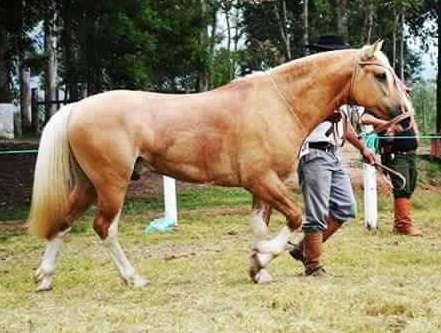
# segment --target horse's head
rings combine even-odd
[[[391,66],[387,58],[381,50],[383,41],[379,40],[373,44],[365,46],[361,49],[355,65],[349,94],[354,103],[368,108],[379,117],[385,119],[393,118],[402,113],[412,111],[412,106],[407,94],[408,89],[402,81],[397,76]]]

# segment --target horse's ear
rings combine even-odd
[[[379,51],[381,51],[384,40],[383,39],[379,39],[372,45],[374,49],[374,52]]]
[[[379,39],[371,45],[367,45],[362,48],[361,51],[361,58],[364,62],[373,58],[376,51],[380,51],[384,42],[383,39]]]
[[[373,58],[374,57],[375,49],[375,44],[371,45],[365,45],[361,50],[361,60],[363,61],[367,61]]]

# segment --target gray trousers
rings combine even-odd
[[[355,217],[356,204],[349,176],[342,168],[340,159],[336,152],[330,151],[325,151],[311,148],[309,153],[301,158],[298,169],[300,185],[302,189],[304,201],[304,216],[302,228],[304,232],[311,232],[324,231],[327,227],[326,218],[329,215],[339,222],[344,222],[349,219]]]

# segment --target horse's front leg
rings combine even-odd
[[[271,206],[260,199],[253,194],[252,209],[252,213],[253,215],[257,214],[262,217],[261,218],[267,227],[268,226],[269,226],[271,214],[272,214],[272,208]]]
[[[251,216],[251,224],[254,234],[254,242],[251,255],[249,272],[252,279],[255,283],[266,283],[273,280],[267,269],[270,262],[284,251],[287,243],[292,232],[300,226],[301,222],[301,212],[289,198],[287,188],[276,174],[271,172],[251,186],[250,190],[253,194],[253,210]],[[271,213],[271,206],[275,208],[287,217],[287,224],[279,233],[276,237],[268,240],[268,231],[267,227]]]

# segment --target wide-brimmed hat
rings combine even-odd
[[[314,43],[305,45],[309,48],[318,51],[323,51],[340,50],[349,48],[349,46],[348,45],[344,43],[343,39],[339,36],[335,35],[323,35],[325,36],[320,36]]]

